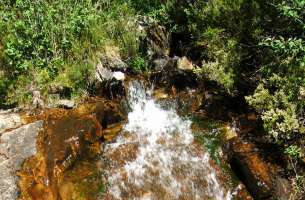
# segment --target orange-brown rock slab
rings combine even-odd
[[[289,192],[280,194],[277,191],[277,179],[281,177],[279,173],[279,169],[277,165],[271,163],[264,158],[253,143],[250,143],[242,141],[238,138],[233,138],[231,145],[232,156],[231,161],[231,165],[234,171],[244,183],[249,191],[255,199],[267,199],[273,197],[280,199],[284,199],[289,196]]]
[[[109,140],[121,131],[123,116],[118,106],[115,102],[99,101],[80,106],[80,107],[72,110],[58,109],[46,109],[37,116],[24,116],[24,119],[30,122],[39,119],[44,120],[44,129],[39,135],[37,141],[37,154],[26,160],[23,165],[22,169],[18,174],[20,178],[19,184],[21,192],[20,199],[25,200],[53,200],[86,199],[90,200],[97,199],[96,195],[100,192],[100,175],[97,169],[99,169],[96,164],[98,155],[100,155],[102,150],[101,145],[106,136]],[[106,134],[104,138],[104,131]]]

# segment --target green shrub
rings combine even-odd
[[[291,156],[295,156],[294,151],[303,149],[305,141],[305,131],[304,112],[305,100],[304,96],[305,78],[305,45],[304,34],[305,28],[304,24],[305,20],[304,16],[305,0],[292,0],[288,1],[284,0],[278,3],[273,5],[277,13],[277,19],[283,26],[278,28],[276,36],[265,36],[261,41],[258,46],[264,54],[264,59],[261,67],[258,71],[261,77],[260,82],[253,95],[246,97],[247,101],[261,114],[264,126],[268,132],[275,140],[278,144],[289,145],[285,152]],[[299,153],[305,153],[303,151]]]
[[[146,59],[140,56],[136,56],[138,57],[134,57],[130,62],[130,67],[137,72],[139,72],[144,71],[148,69],[148,65]]]
[[[203,62],[202,68],[196,70],[197,74],[200,74],[205,77],[218,83],[228,90],[228,91],[233,88],[234,80],[234,71],[235,65],[238,65],[239,58],[237,52],[235,51],[236,45],[236,41],[233,39],[228,39],[226,43],[224,43],[224,30],[212,28],[208,27],[203,34],[200,42],[207,44],[207,56],[206,61]]]

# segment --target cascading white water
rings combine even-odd
[[[219,200],[226,200],[231,199],[230,192],[218,181],[217,172],[212,165],[209,155],[203,149],[194,143],[191,128],[191,121],[182,119],[173,109],[165,110],[153,100],[150,94],[151,91],[146,91],[143,85],[139,82],[131,82],[129,86],[129,96],[128,100],[132,109],[128,116],[128,123],[125,125],[123,133],[117,138],[115,142],[106,146],[105,153],[111,162],[110,166],[106,170],[109,184],[108,191],[108,199],[126,199],[159,200],[196,200],[212,199]]]

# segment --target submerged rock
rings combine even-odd
[[[17,198],[18,192],[17,184],[18,180],[16,176],[16,172],[21,169],[21,166],[24,160],[32,156],[36,153],[36,138],[40,129],[42,128],[42,121],[38,121],[33,123],[26,125],[12,131],[3,133],[0,138],[0,199],[7,200],[13,200]]]

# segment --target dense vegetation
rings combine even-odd
[[[2,0],[0,7],[0,95],[2,103],[10,104],[15,103],[27,103],[31,101],[31,91],[38,88],[46,99],[55,88],[66,88],[73,96],[79,96],[87,93],[94,78],[94,67],[99,62],[100,56],[108,46],[118,48],[121,57],[138,71],[148,67],[145,59],[139,51],[139,38],[141,34],[137,28],[136,20],[139,15],[147,15],[166,27],[173,35],[184,36],[180,38],[181,48],[178,56],[187,56],[202,63],[195,73],[201,78],[215,81],[231,95],[236,90],[247,100],[248,104],[260,114],[266,132],[275,143],[281,146],[288,155],[297,160],[304,157],[305,137],[305,6],[305,0],[215,0],[211,1],[193,0],[83,0],[79,1],[71,0]]]
[[[65,88],[74,95],[80,95],[85,93],[94,77],[94,66],[97,64],[99,57],[107,46],[118,48],[123,58],[127,59],[137,54],[138,44],[134,18],[134,11],[129,5],[123,1],[112,1],[108,0],[98,1],[84,0],[80,1],[68,0],[63,1],[59,0],[50,1],[38,0],[33,1],[25,0],[15,1],[5,0],[0,6],[0,50],[1,73],[0,90],[3,98],[5,97],[6,103],[27,103],[31,101],[31,90],[40,90],[46,99],[51,91]]]

